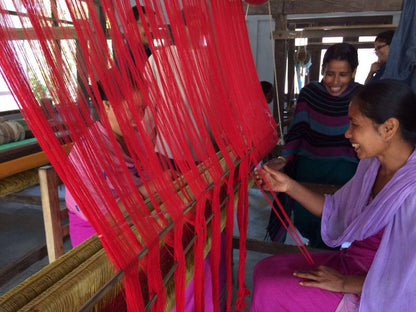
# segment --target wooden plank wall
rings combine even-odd
[[[272,14],[314,14],[319,13],[350,12],[366,12],[389,11],[401,11],[403,0],[390,0],[386,1],[374,0],[351,0],[347,2],[336,0],[271,0],[260,5],[250,5],[250,10],[249,14],[257,15],[268,14],[268,2],[270,3]],[[244,9],[247,9],[247,3],[244,3]]]

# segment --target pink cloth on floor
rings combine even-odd
[[[225,235],[224,231],[221,235],[221,254],[219,266],[219,311],[225,311],[226,301],[226,276],[225,253]],[[211,263],[210,259],[211,257],[211,253],[209,253],[204,260],[204,312],[214,312],[214,307],[212,297],[212,278]],[[185,293],[185,307],[184,312],[195,312],[194,302],[194,280],[192,279],[186,288]],[[176,307],[171,311],[176,312]]]
[[[119,161],[113,149],[106,130],[100,122],[95,122],[89,129],[88,133],[85,134],[84,138],[74,145],[68,157],[77,169],[79,175],[86,180],[88,180],[88,172],[85,168],[82,155],[80,155],[81,145],[83,144],[87,145],[89,141],[96,137],[102,137],[105,144],[104,144],[103,148],[112,152],[108,155],[110,157],[120,177],[122,177],[124,173]],[[72,195],[67,188],[65,194],[65,202],[69,212],[70,212],[69,217],[70,235],[72,246],[74,247],[81,243],[95,233],[95,231],[88,221]],[[123,159],[134,183],[137,187],[143,184],[138,171],[135,166],[132,158],[123,151],[122,152]],[[106,175],[104,169],[101,170],[108,183],[109,187],[113,193],[114,197],[118,200],[118,196]],[[94,186],[91,186],[90,190],[90,196],[95,198],[95,202],[99,203],[101,199],[94,191]]]
[[[266,258],[257,263],[254,269],[253,276],[253,290],[250,311],[255,312],[263,312],[286,311],[294,312],[298,311],[319,312],[335,312],[343,297],[344,293],[337,293],[312,287],[304,287],[299,284],[300,279],[293,276],[294,270],[308,270],[320,265],[324,265],[339,270],[342,274],[359,275],[364,275],[368,272],[380,242],[383,234],[383,229],[379,233],[366,239],[361,241],[353,242],[349,248],[338,251],[331,251],[311,254],[315,264],[311,266],[301,254],[277,255]]]
[[[82,218],[81,217],[70,210],[68,210],[70,239],[72,246],[75,247],[96,233],[94,229],[90,224],[90,223]]]
[[[204,312],[213,312],[214,308],[212,300],[212,282],[211,280],[212,276],[210,258],[210,253],[204,260]],[[192,279],[186,288],[185,293],[185,307],[184,312],[191,312],[195,311],[194,304],[195,304],[194,299],[194,279]],[[176,312],[176,307],[171,311]]]

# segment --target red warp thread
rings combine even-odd
[[[112,1],[72,0],[53,2],[47,8],[42,0],[21,0],[12,2],[15,8],[0,2],[0,64],[1,72],[30,128],[53,166],[82,211],[99,236],[106,252],[117,270],[123,270],[126,305],[129,311],[144,311],[147,303],[155,298],[151,311],[163,311],[166,305],[167,292],[163,278],[174,265],[175,296],[177,312],[185,309],[185,247],[192,243],[194,248],[194,277],[195,311],[204,311],[204,249],[206,242],[211,241],[211,263],[214,310],[220,311],[221,261],[225,258],[227,312],[231,306],[231,254],[235,209],[240,236],[238,308],[242,308],[247,291],[244,281],[245,242],[248,219],[248,173],[277,143],[276,125],[263,95],[254,64],[245,23],[242,1],[194,0],[170,1],[146,0],[136,2],[143,29],[139,29],[129,0]],[[132,176],[124,155],[129,155],[138,175]],[[153,209],[149,209],[142,194],[144,188]],[[136,183],[138,177],[144,185],[139,190]],[[221,209],[225,209],[226,220],[221,220]],[[225,233],[221,235],[221,222],[225,223]],[[15,17],[8,16],[7,11],[15,11]],[[113,111],[107,115],[108,101]],[[238,202],[234,206],[234,194],[238,194]],[[106,136],[96,129],[104,128]]]

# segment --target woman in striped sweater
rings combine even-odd
[[[302,89],[298,98],[295,111],[288,130],[281,156],[268,162],[267,165],[277,170],[284,168],[285,172],[298,181],[344,185],[354,174],[358,163],[358,159],[349,141],[345,138],[344,134],[349,125],[348,114],[348,106],[352,95],[359,85],[354,79],[358,62],[357,50],[351,45],[347,43],[338,43],[329,47],[323,58],[322,71],[323,78],[321,82],[311,82]],[[297,202],[287,197],[280,196],[288,212],[294,211],[294,221],[295,225],[302,235],[308,239],[310,246],[318,248],[327,248],[322,241],[320,233],[320,219],[309,212]],[[273,240],[279,240],[281,226],[273,211],[268,228],[268,233]]]

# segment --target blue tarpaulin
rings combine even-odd
[[[389,78],[404,81],[410,85],[416,93],[416,0],[404,0],[399,24],[396,30],[391,43],[385,72],[382,79],[386,79]]]

